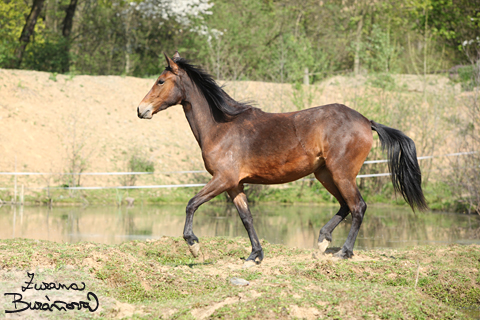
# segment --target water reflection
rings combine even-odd
[[[0,238],[25,238],[72,242],[89,241],[112,244],[128,240],[156,238],[163,236],[182,236],[184,220],[184,205],[163,205],[159,206],[137,206],[133,208],[99,207],[78,208],[78,207],[48,209],[47,207],[0,207]],[[480,243],[480,218],[476,215],[465,215],[446,213],[413,213],[407,208],[370,205],[356,241],[356,248],[401,247],[423,244]],[[338,211],[336,206],[307,206],[258,205],[252,208],[255,226],[259,237],[274,243],[282,243],[293,247],[315,248],[319,230]],[[246,230],[232,205],[207,205],[203,206],[195,216],[194,223],[194,231],[198,237],[210,236],[247,237]],[[333,235],[333,246],[341,246],[345,240],[352,221],[348,218],[338,226]]]

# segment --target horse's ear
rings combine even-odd
[[[172,67],[173,61],[168,57],[166,53],[164,53],[165,58],[167,63],[167,67],[170,68]]]
[[[164,53],[164,55],[166,59],[167,65],[168,65],[167,68],[171,70],[175,73],[177,73],[178,69],[178,68],[177,64]]]
[[[178,52],[179,51],[175,51],[175,52],[173,56],[173,60],[176,60],[181,58]]]

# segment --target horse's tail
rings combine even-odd
[[[388,159],[388,166],[391,173],[393,187],[396,192],[400,192],[406,201],[415,212],[415,207],[421,211],[427,210],[428,208],[421,186],[421,173],[417,159],[415,144],[410,138],[400,131],[377,123],[371,120],[371,128],[378,133],[381,143],[382,149],[387,151]]]

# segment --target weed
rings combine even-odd
[[[54,72],[50,74],[48,79],[53,81],[56,82],[57,82],[57,77],[58,73]]]

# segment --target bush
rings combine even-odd
[[[154,163],[141,155],[136,154],[131,156],[128,162],[127,168],[129,172],[145,172],[154,173]],[[125,182],[124,181],[125,185],[131,186],[135,185],[137,179],[137,175],[128,175]]]
[[[14,66],[16,61],[16,59],[13,53],[14,53],[14,44],[6,40],[2,40],[0,43],[0,68],[10,68]]]
[[[31,43],[27,48],[22,65],[25,69],[31,69],[41,71],[65,73],[69,68],[70,59],[69,54],[69,41],[63,38],[59,38],[58,40],[51,40],[47,39],[46,41],[41,43],[37,42]]]
[[[478,77],[478,72],[479,72],[478,68],[472,65],[470,66],[463,66],[458,69],[458,76],[460,83],[461,81],[461,86],[464,91],[472,91],[476,85],[476,77]]]

